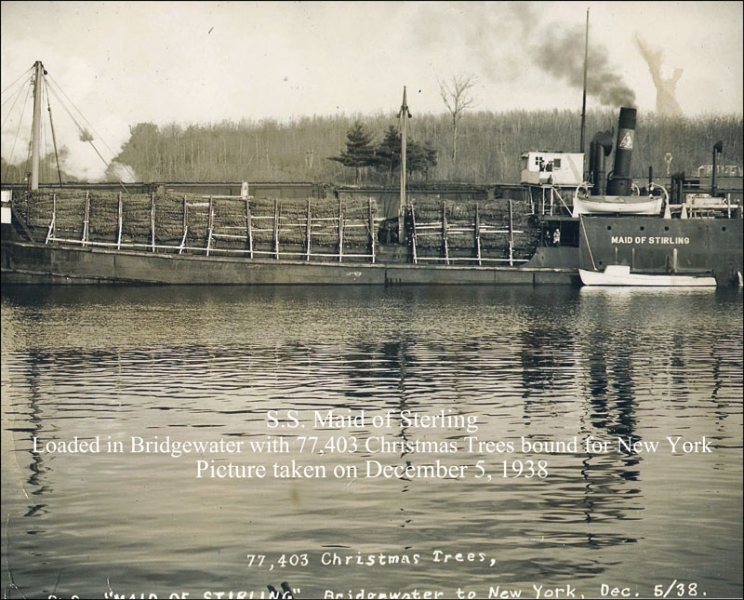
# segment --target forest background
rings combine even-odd
[[[364,133],[372,150],[379,150],[398,126],[397,113],[372,115],[310,116],[283,122],[271,120],[189,124],[172,123],[161,127],[153,123],[139,123],[130,127],[131,135],[107,169],[106,181],[168,182],[307,182],[345,184],[389,185],[396,183],[396,164],[356,169],[339,160],[348,150],[354,131]],[[520,155],[528,150],[579,152],[581,121],[580,111],[514,111],[499,113],[472,110],[460,112],[456,129],[452,113],[413,115],[408,122],[409,151],[425,149],[428,161],[412,161],[411,181],[440,181],[482,184],[519,182],[520,178]],[[709,176],[714,143],[722,141],[723,152],[717,163],[725,166],[725,174],[742,177],[744,126],[740,115],[712,115],[692,118],[638,113],[631,175],[645,180],[650,166],[657,178],[684,171],[687,177]],[[604,109],[588,112],[586,120],[586,150],[595,132],[617,132],[618,110]],[[43,158],[41,182],[75,181],[64,169],[65,149],[62,144],[57,151],[59,162],[52,151]],[[3,183],[23,183],[27,170],[25,165],[12,165],[2,160]]]

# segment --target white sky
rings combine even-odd
[[[581,109],[581,89],[559,80],[537,65],[546,41],[561,39],[572,27],[582,34],[576,49],[583,61],[583,35],[588,7],[590,11],[590,54],[598,57],[604,48],[608,66],[634,94],[639,112],[655,110],[656,93],[647,66],[634,44],[635,34],[664,54],[664,74],[670,76],[676,67],[685,69],[677,86],[677,99],[685,115],[743,113],[743,2],[100,2],[49,2],[3,1],[0,39],[3,92],[38,60],[115,153],[128,137],[128,126],[141,122],[185,124],[268,119],[283,121],[302,116],[396,113],[405,84],[411,113],[445,113],[437,81],[472,75],[478,82],[473,91],[477,109],[497,112],[519,109]],[[7,158],[7,126],[3,124],[3,151]],[[588,109],[600,107],[599,99],[588,97]]]

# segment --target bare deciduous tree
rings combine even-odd
[[[475,77],[468,75],[453,76],[449,82],[443,81],[439,81],[440,93],[444,103],[451,116],[453,130],[452,153],[452,160],[453,170],[456,170],[458,133],[459,123],[465,110],[474,106],[475,101],[471,94],[472,89],[476,83]]]

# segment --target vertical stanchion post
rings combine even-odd
[[[306,260],[309,261],[310,260],[311,246],[312,226],[311,203],[311,198],[307,198],[306,224],[306,246],[305,250],[306,254]]]
[[[52,213],[45,242],[46,245],[55,237],[56,227],[56,193],[52,193]]]
[[[150,192],[151,204],[150,224],[151,234],[151,251],[154,252],[156,251],[156,242],[155,219],[155,196],[154,192]]]
[[[245,207],[247,236],[247,240],[249,255],[250,258],[253,258],[253,244],[252,225],[252,221],[250,203],[250,198],[245,198]]]
[[[417,240],[416,225],[414,204],[413,203],[409,205],[411,220],[411,236],[412,252],[413,264],[417,264]]]
[[[214,219],[213,198],[210,194],[209,200],[208,211],[208,234],[206,250],[206,255],[209,256],[210,252],[212,239],[213,235]]]
[[[121,248],[122,233],[123,227],[123,201],[121,192],[119,192],[117,202],[118,221],[117,238],[117,249]]]
[[[448,234],[447,230],[448,228],[446,210],[446,202],[447,201],[443,200],[441,206],[441,230],[442,246],[445,260],[445,264],[450,264],[449,258],[448,243]]]
[[[481,246],[480,233],[480,226],[479,205],[480,204],[476,203],[475,208],[474,231],[474,242],[476,253],[477,261],[479,266],[483,265],[482,264]]]
[[[343,201],[339,193],[338,220],[338,258],[339,262],[342,262],[343,250],[344,228],[343,209]]]
[[[511,197],[508,202],[509,212],[509,265],[513,267],[514,234],[513,227],[513,202]]]
[[[84,216],[82,238],[83,246],[87,245],[89,234],[89,226],[90,204],[90,200],[89,193],[90,192],[86,191],[85,199],[84,212]]]
[[[279,200],[275,198],[274,203],[273,235],[274,249],[274,257],[279,260]]]
[[[370,196],[368,199],[368,215],[369,229],[370,251],[371,255],[372,263],[376,262],[375,234],[374,216],[373,205],[373,200]]]

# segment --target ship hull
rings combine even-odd
[[[718,287],[738,285],[739,277],[744,268],[742,247],[743,231],[742,218],[690,219],[664,219],[657,217],[592,216],[580,218],[579,269],[591,272],[603,271],[607,265],[628,265],[631,270],[656,275],[668,275],[687,273],[705,273],[716,278]]]
[[[572,254],[569,266],[543,266],[559,262],[541,253],[542,264],[537,266],[503,267],[382,263],[320,262],[185,255],[73,247],[4,240],[2,246],[2,284],[155,284],[178,285],[289,285],[297,284],[352,285],[432,285],[557,284],[574,285],[579,282],[576,267],[577,253],[562,253],[561,259]]]
[[[718,286],[738,285],[744,267],[742,263],[742,219],[662,219],[658,217],[597,216],[578,219],[577,247],[538,247],[530,261],[519,266],[482,266],[460,263],[446,265],[420,261],[414,265],[404,252],[391,262],[317,261],[169,253],[23,241],[4,225],[1,263],[3,284],[94,284],[261,285],[323,284],[328,285],[480,285],[513,284],[544,285],[582,285],[578,270],[601,271],[608,265],[626,264],[636,271],[657,275],[690,272],[706,273],[715,278]]]

